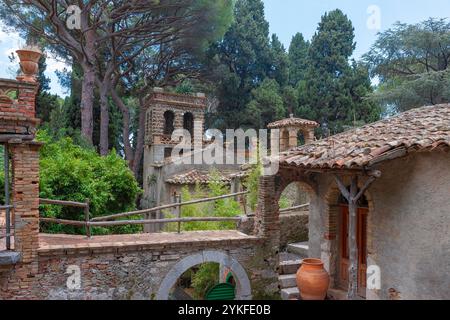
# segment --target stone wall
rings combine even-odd
[[[300,212],[296,212],[284,214],[280,214],[280,250],[285,249],[288,244],[293,243],[304,242],[308,241],[308,229],[309,211],[302,211]],[[253,232],[254,224],[254,216],[250,216],[248,219],[240,223],[239,228],[240,231],[247,234],[251,234]]]
[[[264,278],[267,272],[263,261],[259,259],[261,254],[258,250],[261,240],[254,237],[230,237],[230,240],[217,239],[210,237],[206,241],[204,235],[199,233],[199,239],[195,241],[184,241],[160,243],[138,243],[131,245],[118,243],[114,245],[92,245],[88,246],[78,245],[40,248],[38,261],[32,273],[21,265],[0,274],[0,299],[117,299],[121,300],[136,299],[148,300],[156,298],[164,278],[170,278],[170,272],[174,273],[188,271],[189,265],[181,271],[179,262],[188,257],[203,255],[205,261],[218,261],[216,256],[223,257],[223,263],[227,264],[228,257],[231,262],[228,264],[234,272],[242,266],[241,273],[236,278],[243,279],[244,285],[248,288],[240,288],[244,293],[251,289],[251,294],[256,298],[265,295],[257,289],[263,289]],[[81,279],[80,288],[68,287],[68,283],[76,286],[76,281],[72,282],[78,271]],[[248,274],[250,289],[245,283]],[[23,279],[22,274],[27,274],[29,279]],[[242,276],[242,269],[246,274]]]
[[[367,231],[368,255],[368,264],[380,266],[381,271],[381,290],[367,290],[367,299],[450,299],[450,266],[448,262],[450,255],[450,204],[449,200],[450,156],[446,152],[414,153],[407,157],[386,162],[377,168],[382,172],[382,176],[374,182],[365,195],[369,202],[369,210]],[[318,196],[310,203],[309,240],[310,255],[322,258],[335,283],[339,274],[339,231],[341,227],[339,221],[339,210],[335,210],[339,193],[331,175],[325,174],[318,177]],[[361,178],[360,185],[365,183]]]
[[[281,232],[280,233],[280,249],[284,249],[288,244],[308,241],[308,226],[309,212],[305,211],[306,212],[298,212],[283,214],[280,215]]]

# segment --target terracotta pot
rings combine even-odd
[[[300,268],[297,273],[297,285],[299,289],[302,300],[324,300],[326,297],[329,285],[329,276],[328,272],[324,268],[324,263],[319,259],[304,259]]]
[[[36,81],[35,77],[39,71],[39,67],[38,63],[42,54],[41,52],[36,50],[23,49],[21,50],[17,50],[16,52],[20,60],[20,64],[23,76],[19,77],[24,81],[32,81],[32,82]]]

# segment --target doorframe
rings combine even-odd
[[[343,290],[347,290],[348,286],[347,280],[345,280],[344,274],[348,272],[348,259],[343,258],[346,243],[348,246],[348,220],[349,208],[348,204],[340,203],[339,208],[338,225],[339,223],[338,234],[338,254],[337,256],[338,270],[336,282],[338,287]],[[365,263],[362,265],[363,257],[359,248],[358,249],[358,295],[364,298],[366,297],[366,284],[361,285],[366,282],[366,276],[368,253],[368,229],[370,208],[369,204],[365,207],[358,207],[357,241],[358,245],[363,241],[361,237],[363,236],[363,226],[361,217],[365,217]],[[344,209],[347,209],[347,229],[344,231]],[[347,241],[344,240],[344,234],[347,234]],[[363,282],[361,283],[361,276],[365,276]]]

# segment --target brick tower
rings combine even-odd
[[[144,195],[142,206],[146,208],[157,206],[161,204],[161,196],[164,186],[164,182],[168,175],[171,174],[175,167],[171,162],[170,158],[174,147],[180,143],[180,140],[176,141],[172,138],[172,133],[178,129],[186,129],[192,137],[190,151],[195,147],[202,147],[206,104],[206,96],[202,93],[198,93],[193,95],[183,94],[178,94],[166,92],[161,88],[154,88],[153,92],[148,98],[146,102],[146,117],[145,138],[144,161],[143,175]],[[149,226],[146,231],[150,232],[158,230],[150,230],[152,226]],[[154,217],[161,217],[157,213]]]

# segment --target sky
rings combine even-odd
[[[357,60],[368,51],[377,38],[377,32],[389,29],[395,22],[400,21],[406,23],[418,23],[431,17],[440,18],[450,17],[450,0],[308,0],[264,0],[266,18],[270,25],[270,32],[277,34],[281,42],[288,48],[292,37],[298,32],[302,33],[306,39],[311,39],[315,32],[322,15],[326,12],[338,8],[348,15],[354,26],[355,32],[356,49],[353,56]],[[15,33],[5,33],[0,26],[0,78],[14,78],[18,63],[10,63],[8,56],[25,42]],[[55,71],[64,69],[65,64],[51,57],[47,57],[47,75],[51,80],[51,91],[62,96],[67,95],[58,83]]]

